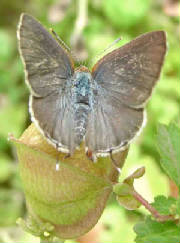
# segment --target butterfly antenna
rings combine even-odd
[[[66,44],[57,34],[51,27],[50,30],[50,31],[54,36],[58,43],[62,46],[70,53],[74,60],[78,60],[76,56],[73,52]]]
[[[94,59],[93,57],[93,59],[91,63],[91,65],[94,61],[96,59],[100,56],[105,52],[111,48],[121,40],[123,39],[120,37],[115,40],[102,51],[99,52],[101,53],[98,53],[95,57]]]
[[[120,37],[118,38],[111,43],[107,48],[105,48],[101,54],[111,48],[121,40],[123,39]]]
[[[71,50],[65,43],[57,34],[52,28],[50,28],[50,32],[54,35],[55,38],[59,43],[61,45],[67,50],[70,52],[71,52]]]

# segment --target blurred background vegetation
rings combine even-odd
[[[163,30],[167,32],[168,50],[160,80],[147,107],[148,123],[142,134],[131,147],[127,161],[123,169],[122,178],[143,164],[146,168],[146,175],[136,183],[136,188],[147,200],[152,201],[154,196],[160,194],[168,195],[173,194],[172,185],[161,170],[158,163],[159,159],[155,144],[156,126],[158,122],[167,123],[173,120],[178,121],[180,98],[180,61],[179,54],[180,40],[179,36],[180,32],[178,12],[178,1],[173,0],[63,0],[1,0],[0,5],[0,242],[38,242],[38,240],[20,230],[15,224],[17,217],[25,217],[25,203],[18,171],[18,165],[14,149],[7,139],[9,132],[18,138],[30,123],[28,111],[28,97],[29,93],[24,81],[23,67],[19,57],[17,47],[16,30],[20,14],[24,12],[30,13],[48,28],[52,27],[63,40],[70,46],[77,61],[85,64],[91,67],[101,55],[106,54],[102,51],[117,38],[122,37],[121,41],[112,48],[116,48],[131,40],[135,37],[143,33],[155,30]],[[80,239],[80,242],[97,242],[126,243],[132,243],[134,238],[133,225],[147,213],[143,208],[135,212],[127,212],[119,206],[113,197],[109,201],[104,213],[101,218],[96,229],[96,241]]]

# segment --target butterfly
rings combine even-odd
[[[19,44],[19,51],[24,65],[26,82],[30,90],[30,94],[29,108],[32,120],[40,131],[46,138],[50,142],[60,151],[71,154],[78,148],[82,141],[85,141],[86,150],[97,156],[105,156],[125,149],[134,138],[142,129],[145,123],[145,117],[144,108],[160,75],[166,50],[166,35],[164,31],[156,31],[147,33],[140,36],[123,46],[112,51],[99,60],[94,66],[91,72],[85,65],[74,69],[74,62],[69,52],[34,18],[27,14],[22,14],[20,20],[17,33]]]

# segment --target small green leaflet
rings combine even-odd
[[[137,179],[143,176],[145,172],[145,168],[144,167],[140,167],[142,168],[139,168],[133,173],[124,180],[123,183],[117,183],[117,184],[113,186],[113,192],[117,195],[116,198],[120,205],[129,210],[134,210],[140,207],[141,206],[140,202],[135,199],[133,195],[134,191],[133,182],[134,184],[134,179]]]

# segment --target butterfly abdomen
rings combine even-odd
[[[89,107],[86,105],[81,104],[77,105],[77,106],[75,110],[75,127],[76,143],[79,145],[80,144],[84,137],[86,132],[87,123],[89,111]]]

